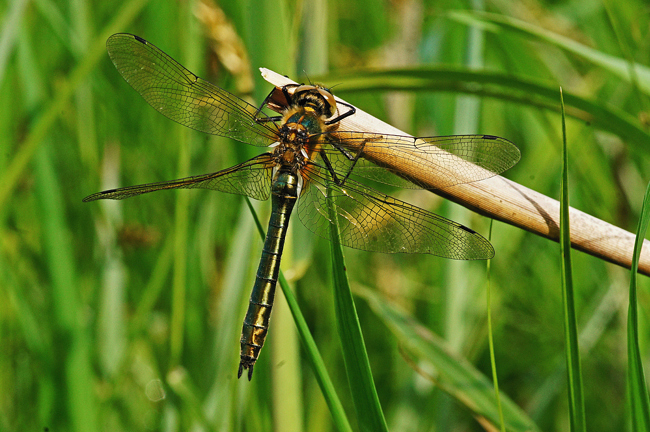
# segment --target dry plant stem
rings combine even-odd
[[[495,176],[484,180],[441,189],[436,189],[436,185],[445,180],[439,178],[440,173],[434,171],[414,173],[413,167],[400,167],[399,163],[407,161],[391,161],[389,150],[385,149],[386,159],[379,156],[377,161],[382,165],[388,165],[398,172],[410,172],[412,177],[420,184],[430,185],[435,193],[476,212],[521,228],[555,241],[559,239],[559,202],[555,200],[500,176]],[[573,248],[627,268],[630,267],[635,238],[633,234],[578,210],[570,208],[571,242]],[[358,108],[356,114],[342,120],[338,130],[344,131],[359,131],[403,135],[407,134],[373,117]],[[281,87],[295,82],[268,69],[260,68],[263,78],[275,86]],[[639,272],[650,277],[650,242],[645,239],[639,263]],[[379,149],[373,148],[373,153],[382,153]]]

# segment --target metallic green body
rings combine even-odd
[[[244,321],[241,338],[241,359],[238,374],[241,378],[244,369],[248,369],[248,378],[251,379],[254,365],[259,355],[267,334],[279,271],[281,258],[290,216],[298,196],[298,177],[290,172],[281,170],[275,176],[272,186],[272,211],[254,286],[251,295],[247,312]]]

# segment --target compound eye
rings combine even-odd
[[[323,97],[330,107],[330,117],[332,114],[333,116],[336,111],[337,104],[335,99],[332,93],[328,90],[324,88],[320,87],[319,86],[318,90],[322,97]]]
[[[315,86],[311,85],[305,85],[303,84],[296,87],[293,93],[293,96],[295,96],[300,93],[310,91],[316,88]]]

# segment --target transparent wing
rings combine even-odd
[[[387,253],[427,253],[451,259],[488,259],[494,257],[494,251],[490,243],[478,233],[464,226],[389,196],[385,195],[352,180],[348,180],[342,188],[330,181],[326,169],[311,165],[302,172],[307,186],[298,201],[298,214],[301,221],[309,230],[322,237],[329,239],[329,230],[332,223],[328,209],[329,204],[334,207],[343,245],[358,249]]]
[[[154,45],[137,36],[129,34],[113,34],[107,41],[107,51],[120,74],[151,106],[170,119],[193,129],[211,134],[229,137],[242,142],[258,146],[267,146],[276,141],[276,128],[273,122],[258,123],[255,119],[258,108],[226,91],[196,76]],[[258,117],[267,117],[260,113]]]
[[[423,137],[413,137],[373,133],[345,132],[325,133],[322,141],[330,144],[323,146],[323,150],[333,162],[335,171],[344,175],[351,169],[354,176],[360,177],[405,188],[420,188],[431,189],[430,186],[420,183],[412,177],[415,173],[435,170],[440,173],[440,189],[456,185],[469,183],[485,179],[501,173],[515,165],[520,159],[519,149],[507,139],[489,135],[466,135]],[[352,169],[352,163],[339,149],[343,149],[351,155],[361,155]],[[401,167],[400,171],[393,168],[395,166]]]
[[[83,199],[83,203],[100,199],[110,199],[119,200],[142,194],[165,189],[185,189],[198,188],[215,190],[228,193],[244,195],[260,200],[267,200],[270,194],[271,176],[274,163],[270,154],[265,153],[247,161],[219,172],[175,180],[132,186],[104,191],[93,194]]]

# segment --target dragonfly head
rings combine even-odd
[[[303,106],[312,105],[319,115],[328,118],[335,114],[337,105],[334,97],[330,90],[320,85],[316,84],[317,85],[301,85],[296,88],[293,94],[293,100],[296,105]]]
[[[293,84],[280,87],[276,87],[267,97],[265,101],[267,107],[276,112],[285,112],[296,108],[309,109],[318,117],[330,118],[336,113],[337,105],[335,98],[328,89],[320,85],[303,85]]]
[[[338,129],[338,123],[343,119],[355,113],[356,109],[351,105],[341,101],[337,107],[337,102],[330,89],[315,83],[314,85],[303,85],[297,86],[293,93],[292,102],[293,105],[303,107],[307,110],[312,110],[316,116],[323,120],[323,126],[330,130]],[[338,110],[340,105],[347,107],[347,111],[341,112]]]

